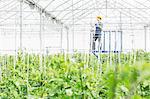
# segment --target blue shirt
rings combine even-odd
[[[95,24],[96,30],[95,31],[96,33],[94,34],[101,34],[102,28],[102,24],[103,23],[99,22]]]

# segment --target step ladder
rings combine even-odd
[[[90,51],[97,57],[95,58],[99,58],[99,54],[100,54],[102,48],[101,35],[99,36],[98,37],[96,41],[95,40],[96,36],[95,35],[95,31],[93,30],[91,30],[90,37]],[[97,45],[98,50],[96,50],[96,42],[98,39],[98,47]]]

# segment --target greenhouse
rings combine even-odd
[[[150,0],[0,0],[0,99],[150,99],[150,5]]]

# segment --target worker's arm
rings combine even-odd
[[[99,22],[99,27],[102,31],[103,26],[102,22]]]

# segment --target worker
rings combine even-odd
[[[95,25],[95,32],[94,39],[95,41],[99,38],[101,37],[102,28],[103,26],[102,21],[101,23],[102,17],[101,16],[97,16],[97,23]]]
[[[101,40],[101,37],[102,33],[101,35],[103,25],[101,21],[102,19],[102,17],[101,16],[97,16],[97,23],[95,25],[95,32],[93,36],[93,41],[92,50],[95,51],[95,43],[98,38]],[[100,44],[100,41],[99,42]]]

